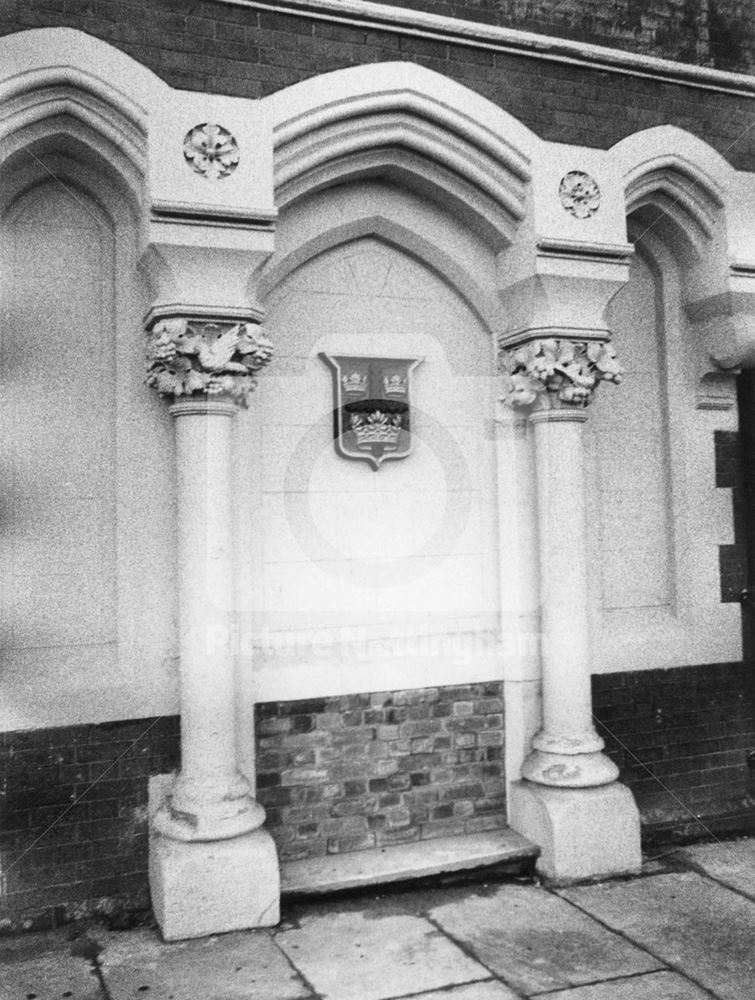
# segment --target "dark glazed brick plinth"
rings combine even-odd
[[[755,776],[747,764],[748,753],[755,747],[755,707],[753,668],[743,663],[733,663],[597,675],[593,677],[593,708],[598,728],[606,743],[608,752],[620,768],[621,780],[629,786],[637,800],[647,838],[664,831],[684,837],[700,837],[712,832],[755,830],[755,800],[751,780]]]
[[[147,880],[147,776],[174,770],[179,764],[179,720],[174,716],[0,734],[0,932],[50,926],[89,914],[146,909],[149,903]]]
[[[501,682],[344,696],[301,701],[260,704],[257,711],[258,797],[267,810],[267,824],[283,861],[497,828],[505,825],[503,770],[503,707]]]

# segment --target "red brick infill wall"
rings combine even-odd
[[[283,861],[497,828],[506,824],[503,770],[504,724],[501,682],[365,694],[258,705],[258,797],[267,810],[269,828]]]

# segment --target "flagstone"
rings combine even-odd
[[[681,849],[677,852],[683,861],[695,868],[741,892],[755,898],[755,840],[748,839],[743,840],[693,845]]]
[[[683,969],[687,976],[714,993],[721,1000],[740,1000],[752,996],[755,979],[755,903],[697,873],[684,872],[653,876],[625,883],[619,882],[577,887],[561,890],[560,895],[578,905],[588,913],[652,952],[672,967]]]
[[[242,932],[184,942],[165,944],[154,931],[135,931],[125,935],[112,936],[102,956],[104,974],[115,999],[142,996],[155,1000],[280,1000],[305,1000],[313,995],[265,932]]]
[[[485,982],[480,982],[423,994],[415,1000],[518,1000],[520,996],[496,980]]]
[[[710,994],[675,972],[658,972],[617,981],[608,981],[549,994],[547,1000],[710,1000]]]
[[[494,891],[436,907],[430,911],[431,918],[457,941],[469,949],[487,967],[513,988],[527,995],[659,969],[662,964],[618,936],[605,929],[559,897],[536,887],[506,885]]]
[[[490,972],[466,955],[424,918],[407,915],[346,911],[303,915],[297,927],[282,931],[275,935],[276,942],[323,1000],[385,1000],[490,978]]]

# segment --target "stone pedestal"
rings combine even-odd
[[[591,788],[554,788],[523,780],[511,785],[509,795],[509,825],[536,843],[541,848],[536,870],[548,880],[558,885],[586,879],[639,873],[641,865],[639,816],[633,796],[627,788],[618,782]]]

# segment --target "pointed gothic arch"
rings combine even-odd
[[[730,192],[734,171],[718,153],[700,139],[674,126],[658,126],[631,135],[614,146],[611,153],[619,162],[624,178],[627,215],[638,221],[638,232],[651,229],[672,248],[686,267],[704,264],[707,269],[721,270],[716,260],[726,242],[727,221],[731,214]]]
[[[527,184],[530,178],[530,159],[539,141],[532,132],[501,109],[466,88],[431,70],[408,63],[387,63],[340,70],[297,84],[266,99],[273,122],[276,198],[282,207],[323,189],[367,177],[385,178],[445,204],[499,251],[508,245],[525,214]]]

